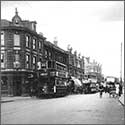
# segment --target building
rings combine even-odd
[[[85,60],[85,75],[95,75],[97,77],[98,81],[101,81],[102,77],[102,69],[101,65],[94,60],[92,61],[90,61],[90,57],[86,57]]]
[[[16,8],[15,15],[12,19],[12,21],[5,20],[1,20],[1,75],[1,94],[3,95],[14,96],[18,96],[25,95],[29,94],[30,88],[32,81],[36,78],[37,62],[40,62],[38,61],[42,60],[43,52],[43,42],[44,42],[46,38],[36,32],[36,21],[34,21],[22,20],[18,13]]]
[[[82,58],[80,54],[78,55],[77,56],[77,52],[76,50],[73,54],[72,49],[72,47],[68,47],[69,58],[69,62],[68,67],[69,76],[72,76],[77,78],[81,80],[83,79],[84,75],[84,58],[82,55]]]

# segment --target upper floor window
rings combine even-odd
[[[43,48],[42,47],[40,40],[39,43],[39,49]]]
[[[30,55],[26,54],[26,68],[29,68],[30,64]]]
[[[36,49],[36,40],[37,39],[33,38],[33,49]]]
[[[36,64],[36,57],[34,55],[33,60],[33,64]]]
[[[4,42],[4,32],[1,32],[1,45],[2,45],[6,44]]]
[[[32,25],[32,30],[34,30],[35,32],[36,28],[36,24],[34,23],[30,24]]]
[[[4,68],[5,64],[4,66],[4,53],[1,52],[1,68]]]
[[[14,34],[14,46],[20,46],[20,35],[16,34]]]
[[[25,39],[26,37],[26,47],[30,47],[30,36],[28,35],[26,35]]]
[[[50,51],[48,54],[49,58],[50,60],[52,56],[51,52]]]
[[[19,54],[15,54],[15,61],[19,61],[20,59]]]
[[[45,58],[49,57],[48,56],[48,53],[46,49],[45,51]]]
[[[36,67],[36,56],[33,56],[33,69],[37,68]]]

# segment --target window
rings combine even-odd
[[[20,36],[16,34],[14,34],[14,46],[20,46]]]
[[[26,47],[30,47],[30,36],[28,35],[26,35]]]
[[[26,55],[26,68],[29,68],[30,62],[30,57],[27,53]]]
[[[15,61],[19,61],[19,54],[15,54]]]
[[[45,50],[45,58],[49,57],[48,56],[47,50]]]
[[[5,67],[4,62],[4,53],[1,53],[1,68],[5,68],[4,65]]]
[[[52,57],[51,52],[49,52],[48,55],[49,55],[49,59],[51,59],[51,55]]]
[[[36,28],[36,24],[34,23],[32,23],[32,30],[35,30]]]
[[[13,64],[14,64],[14,68],[18,69],[19,67],[20,69],[20,63],[19,59],[20,61],[20,56],[18,52],[16,52],[14,58],[15,56],[15,60]]]
[[[39,49],[41,49],[42,45],[41,47],[41,42],[39,40]]]
[[[4,45],[4,32],[1,32],[1,45]]]
[[[33,49],[36,49],[36,40],[37,39],[33,38]]]
[[[32,30],[34,30],[34,23],[32,23]]]
[[[36,67],[36,58],[37,57],[33,56],[33,69],[37,68]]]

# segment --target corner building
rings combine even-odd
[[[32,83],[37,77],[36,71],[37,69],[37,62],[41,61],[42,60],[43,52],[43,42],[44,42],[46,38],[36,32],[36,21],[34,21],[22,20],[18,14],[18,13],[16,8],[15,15],[12,19],[12,21],[5,20],[1,20],[1,67],[1,95],[4,96],[17,96],[28,95],[30,90],[30,87]]]

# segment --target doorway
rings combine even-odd
[[[13,89],[14,96],[21,96],[22,92],[21,79],[15,78],[13,84],[13,85],[14,91]]]

